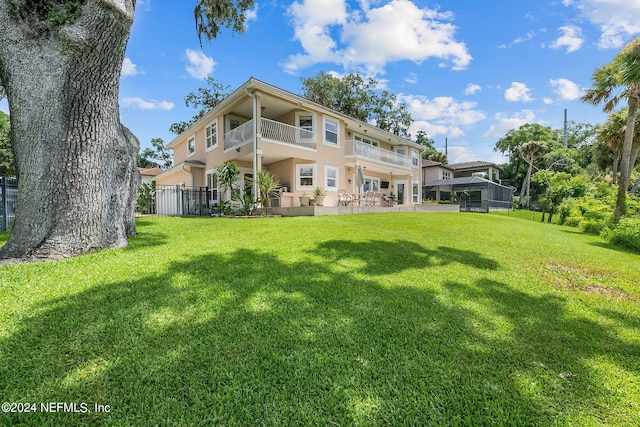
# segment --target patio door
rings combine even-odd
[[[397,197],[397,203],[400,204],[405,204],[406,202],[407,193],[408,185],[408,181],[404,180],[400,181],[396,180],[398,181],[395,181],[395,185]]]

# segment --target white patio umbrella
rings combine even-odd
[[[362,193],[362,187],[364,186],[365,182],[363,171],[361,165],[358,165],[357,172],[357,177],[356,181],[359,193]]]

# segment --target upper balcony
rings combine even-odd
[[[315,149],[316,145],[314,132],[265,118],[261,118],[261,140],[292,145],[298,147],[310,149]],[[224,141],[224,150],[237,149],[243,146],[252,143],[254,136],[254,120],[252,119],[236,128],[229,131],[225,134]]]
[[[346,156],[353,156],[360,159],[371,161],[388,166],[405,169],[412,169],[412,163],[411,158],[407,155],[384,149],[359,141],[350,140],[346,142]]]

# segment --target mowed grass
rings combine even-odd
[[[0,424],[15,425],[391,425],[638,425],[640,409],[640,256],[608,246],[602,239],[565,228],[494,215],[401,213],[329,217],[237,219],[205,218],[143,218],[138,221],[139,234],[128,248],[103,252],[60,262],[0,267],[0,400],[25,403],[58,402],[109,405],[109,412],[68,413],[0,413]]]

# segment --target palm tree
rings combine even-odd
[[[529,206],[530,198],[530,185],[534,159],[544,154],[547,150],[547,144],[543,141],[530,141],[523,144],[520,148],[520,153],[522,157],[529,165],[525,179],[523,182],[520,197],[520,202],[522,206]],[[526,197],[525,194],[525,189],[526,191]]]
[[[270,197],[280,186],[278,179],[274,175],[267,171],[262,170],[257,172],[257,176],[255,180],[260,194],[259,200],[263,207],[270,207]],[[253,182],[253,178],[250,181],[251,185]]]
[[[596,134],[598,139],[606,144],[608,148],[613,155],[613,163],[612,167],[613,179],[613,185],[617,184],[618,172],[619,164],[624,137],[627,113],[627,109],[623,109],[610,114],[606,122],[598,127]]]
[[[635,125],[638,112],[638,105],[640,98],[640,36],[624,47],[611,63],[606,64],[596,69],[592,77],[593,89],[588,90],[582,98],[583,101],[595,105],[604,104],[603,111],[608,112],[613,111],[619,102],[626,97],[628,105],[625,134],[621,153],[620,178],[614,216],[614,220],[618,221],[626,212],[626,195],[630,182],[631,172],[640,148],[640,139],[634,148]]]
[[[231,194],[235,186],[237,186],[239,182],[240,178],[240,171],[236,162],[230,161],[226,161],[216,167],[215,171],[219,182],[222,188],[226,191],[228,201],[231,197]]]

